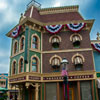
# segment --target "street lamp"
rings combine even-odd
[[[69,100],[69,95],[68,90],[69,92],[68,87],[68,76],[67,78],[68,74],[68,71],[67,73],[68,69],[68,66],[67,66],[69,63],[67,59],[65,58],[63,58],[61,62],[62,68],[62,74],[64,81],[64,96],[65,100]]]

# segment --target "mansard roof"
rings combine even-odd
[[[47,23],[50,22],[68,21],[77,20],[85,20],[83,18],[78,11],[78,6],[73,6],[61,7],[49,8],[45,8],[39,9],[33,6],[32,6],[28,9],[27,9],[24,15],[24,16],[28,17],[33,18],[41,22]]]

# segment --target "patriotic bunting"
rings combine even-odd
[[[72,31],[74,32],[78,32],[83,28],[85,27],[85,23],[79,23],[75,24],[71,23],[72,24],[66,24],[67,28]]]
[[[48,26],[44,26],[44,27],[49,33],[54,34],[58,33],[61,29],[62,29],[63,25],[50,25]]]
[[[21,29],[21,26],[17,26],[13,31],[11,34],[12,37],[15,38],[18,36]]]
[[[95,44],[91,44],[94,49],[100,53],[100,43],[93,43]]]

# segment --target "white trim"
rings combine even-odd
[[[33,6],[32,6],[30,14],[30,19],[32,16],[33,10]]]

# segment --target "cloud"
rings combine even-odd
[[[7,9],[8,5],[5,0],[1,0],[0,3],[0,11]]]

